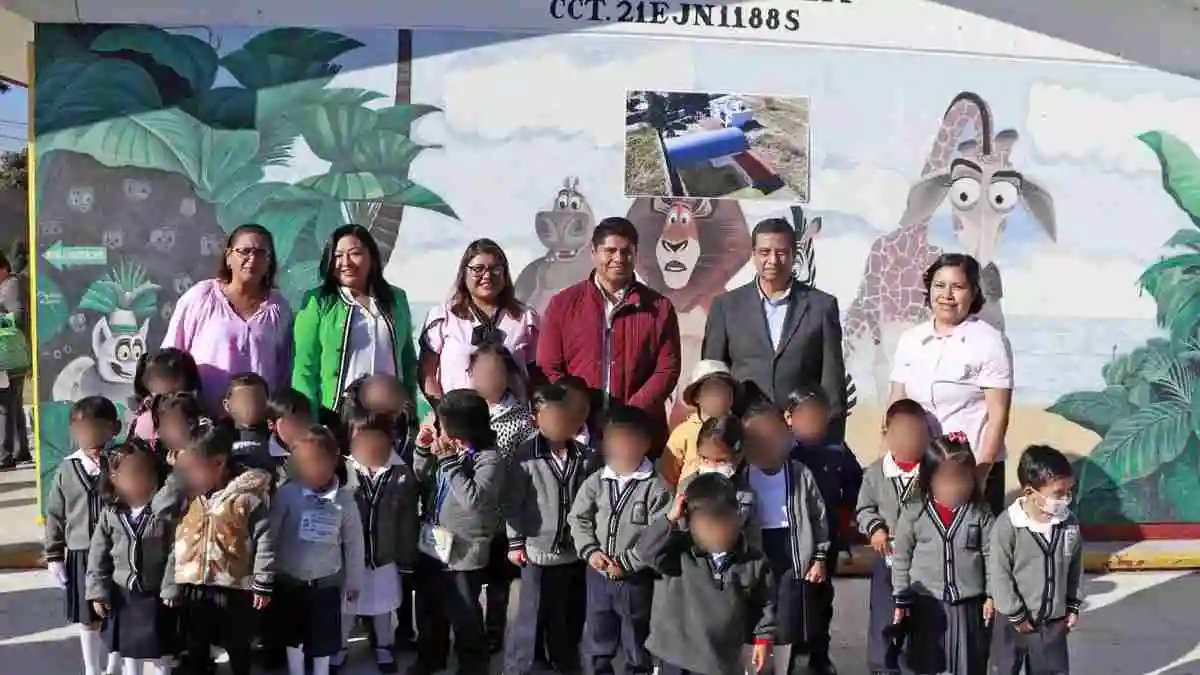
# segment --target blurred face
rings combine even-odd
[[[953,461],[944,461],[932,477],[930,483],[930,490],[934,499],[944,505],[955,508],[960,506],[968,501],[975,486],[972,470],[964,464]]]
[[[124,456],[118,466],[112,473],[112,482],[116,493],[125,504],[134,507],[141,506],[149,502],[157,489],[157,478],[152,460],[147,454],[132,454]]]
[[[186,482],[192,494],[204,495],[224,485],[227,469],[228,457],[222,456],[207,458],[188,450],[181,451],[176,460],[176,465],[183,473]]]
[[[699,461],[698,472],[703,473],[715,472],[730,478],[736,471],[738,457],[735,450],[725,443],[716,439],[705,439],[698,444],[697,452]]]
[[[896,459],[907,462],[919,461],[931,441],[928,424],[925,419],[912,415],[896,415],[888,422],[884,432],[884,444]]]
[[[302,439],[290,449],[290,462],[295,469],[298,478],[305,487],[314,491],[328,488],[333,481],[336,462],[334,454],[320,442],[309,439]]]
[[[578,423],[576,424],[577,430],[586,423],[590,414],[590,400],[586,393],[572,389],[569,398],[572,410]]]
[[[744,422],[745,432],[745,444],[747,448],[747,458],[752,465],[766,470],[774,470],[782,467],[788,453],[791,440],[788,428],[781,415],[765,413],[750,418]]]
[[[739,539],[741,526],[737,513],[719,515],[707,514],[690,514],[687,521],[688,528],[696,544],[703,550],[710,553],[725,553],[733,550]]]
[[[539,431],[550,441],[556,443],[562,443],[574,437],[579,429],[577,418],[569,404],[551,404],[542,406],[536,413],[536,420]]]
[[[339,284],[358,292],[363,293],[367,292],[370,276],[375,263],[371,258],[370,254],[364,244],[358,237],[351,235],[340,237],[334,248],[332,265],[334,274]]]
[[[636,247],[626,238],[614,235],[610,235],[598,244],[592,247],[592,258],[597,278],[602,280],[614,288],[623,288],[633,281],[634,275],[634,261],[636,254]]]
[[[283,445],[290,448],[292,444],[306,432],[311,422],[308,415],[300,414],[283,415],[272,423],[272,429],[279,440]]]
[[[1024,491],[1026,498],[1031,499],[1041,512],[1047,516],[1061,518],[1069,514],[1075,482],[1074,477],[1069,476],[1055,478],[1036,490],[1027,486]]]
[[[696,394],[696,401],[699,410],[702,415],[709,418],[728,414],[732,408],[734,397],[732,388],[726,380],[719,378],[712,378],[702,384]]]
[[[372,412],[383,414],[398,414],[404,409],[408,397],[406,392],[395,379],[384,377],[373,377],[364,382],[361,392],[361,398],[365,407]]]
[[[944,324],[957,325],[967,318],[973,299],[973,295],[970,283],[964,270],[959,267],[947,266],[939,269],[934,275],[929,291],[931,305],[935,319]]]
[[[177,376],[152,375],[145,378],[144,383],[151,395],[164,395],[183,391],[185,386],[184,378]]]
[[[375,429],[365,429],[353,428],[351,435],[351,452],[355,459],[367,466],[373,468],[381,467],[390,463],[392,451],[392,440],[387,434]]]
[[[190,424],[185,414],[180,409],[168,409],[161,412],[158,417],[158,424],[155,431],[156,435],[166,444],[168,448],[177,449],[183,448],[187,445],[190,435]]]
[[[616,472],[626,474],[635,471],[641,464],[644,459],[649,448],[649,439],[635,431],[617,427],[606,430],[603,439],[603,453],[606,461]]]
[[[485,253],[475,256],[469,260],[465,268],[465,280],[469,294],[474,298],[485,301],[494,301],[500,292],[504,290],[506,269],[503,263],[494,255]]]
[[[490,402],[495,403],[501,399],[508,390],[508,378],[509,374],[503,358],[494,354],[481,354],[476,359],[470,371],[472,386],[478,393]]]
[[[754,241],[753,253],[755,268],[760,279],[767,282],[778,282],[791,277],[794,257],[794,248],[790,237],[783,234],[760,234]]]
[[[823,443],[826,439],[829,420],[829,411],[822,404],[814,402],[800,405],[788,413],[786,417],[794,438],[803,444],[811,446]]]
[[[225,408],[238,426],[251,426],[262,423],[266,419],[267,397],[266,392],[261,386],[239,386],[233,388],[225,400]]]
[[[271,250],[268,238],[258,233],[244,232],[235,237],[226,253],[226,264],[229,268],[233,278],[244,284],[251,285],[257,285],[262,283],[268,270]]]
[[[105,447],[115,436],[119,432],[118,425],[110,421],[94,419],[83,419],[73,418],[70,423],[70,433],[76,444],[82,450],[96,450]]]

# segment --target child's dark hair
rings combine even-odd
[[[161,417],[168,412],[177,411],[186,419],[190,429],[194,429],[202,419],[206,419],[207,415],[203,402],[195,393],[184,391],[156,396],[151,405],[151,414],[153,422],[156,428],[160,422]]]
[[[197,365],[190,353],[176,348],[165,348],[153,354],[147,352],[140,357],[136,367],[133,384],[135,394],[138,400],[148,397],[151,393],[145,383],[149,377],[170,378],[181,378],[183,391],[201,392],[201,382]]]
[[[343,428],[346,428],[352,418],[362,413],[369,412],[363,401],[363,394],[368,382],[372,380],[387,381],[396,391],[402,392],[406,399],[409,395],[399,379],[391,376],[373,375],[364,375],[351,382],[343,392],[339,402],[339,415]],[[408,427],[411,422],[406,415],[401,415],[396,418],[396,422],[399,427]],[[335,436],[339,433],[335,429]]]
[[[1034,444],[1027,447],[1020,458],[1017,469],[1018,480],[1021,487],[1036,490],[1055,480],[1073,477],[1073,469],[1067,457],[1060,451],[1050,446]]]
[[[592,396],[592,391],[583,378],[575,375],[564,375],[555,381],[555,384],[572,392],[577,392],[585,395],[588,399],[590,404]]]
[[[639,435],[649,440],[654,436],[650,418],[642,409],[631,406],[616,406],[609,410],[605,420],[604,429],[606,434],[614,430],[621,430]]]
[[[744,403],[741,409],[739,417],[744,425],[754,418],[767,415],[783,420],[783,414],[779,407],[767,397],[754,397]]]
[[[120,425],[119,413],[115,404],[106,397],[95,395],[84,397],[76,401],[71,407],[70,416],[70,421],[99,421],[112,423],[115,429]]]
[[[501,342],[493,340],[486,341],[470,355],[468,370],[472,370],[480,358],[491,355],[501,359],[509,378],[509,389],[514,393],[521,396],[526,390],[527,384],[523,373],[511,351]]]
[[[107,456],[107,469],[102,472],[99,493],[103,502],[112,505],[120,504],[112,479],[112,475],[125,460],[135,455],[141,455],[150,462],[154,472],[155,488],[162,486],[170,469],[165,462],[162,454],[155,452],[149,443],[143,439],[136,437],[130,437],[125,442],[111,450]]]
[[[945,463],[957,463],[971,475],[974,484],[971,491],[971,501],[980,501],[982,496],[975,473],[976,462],[968,440],[963,432],[954,432],[935,438],[927,448],[920,464],[918,479],[918,485],[924,494],[932,496],[931,485],[933,477]]]
[[[269,386],[265,378],[257,373],[251,372],[244,372],[234,375],[231,379],[226,392],[226,399],[230,396],[235,389],[245,387],[260,387],[264,395],[269,395]]]
[[[908,398],[901,398],[890,405],[887,409],[885,415],[885,426],[891,422],[896,416],[910,416],[919,418],[923,421],[928,421],[928,416],[924,408],[917,402]]]
[[[207,418],[203,418],[192,430],[187,448],[188,452],[205,459],[231,458],[236,437],[236,433],[232,425],[224,421],[215,422]]]
[[[741,420],[734,415],[728,414],[721,416],[709,418],[702,424],[697,437],[697,445],[703,444],[707,441],[716,441],[725,445],[734,451],[739,453],[744,435],[744,430]]]
[[[330,457],[337,458],[341,456],[339,445],[334,433],[323,425],[315,424],[309,426],[305,432],[294,442],[294,446],[309,443],[316,445],[326,452]]]
[[[298,390],[289,387],[280,389],[269,394],[267,402],[267,421],[275,422],[284,417],[295,415],[302,415],[306,417],[311,417],[312,407],[310,399]]]
[[[357,431],[375,431],[385,434],[390,439],[395,440],[397,436],[397,428],[394,416],[380,413],[372,413],[368,411],[362,410],[349,418],[346,422],[346,431],[352,437]]]
[[[721,517],[737,515],[739,506],[736,487],[730,479],[716,473],[697,474],[685,488],[685,502],[688,515],[699,514]]]
[[[545,385],[536,389],[531,398],[531,407],[534,412],[539,412],[547,407],[562,406],[568,405],[571,390],[556,382],[555,384]]]
[[[456,389],[445,394],[438,404],[437,415],[440,426],[448,436],[465,440],[476,450],[495,448],[496,434],[491,428],[491,418],[489,405],[485,399],[472,389]]]
[[[789,412],[793,412],[802,406],[812,406],[817,405],[826,410],[830,410],[830,403],[828,398],[823,389],[817,386],[807,384],[803,384],[790,392],[787,397],[786,408]]]

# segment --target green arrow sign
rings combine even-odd
[[[46,248],[42,257],[50,264],[60,270],[66,267],[89,266],[95,265],[102,266],[107,264],[107,249],[102,246],[67,246],[59,241]]]

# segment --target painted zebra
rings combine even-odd
[[[795,244],[795,253],[793,265],[793,275],[796,280],[806,285],[816,287],[816,278],[817,274],[814,241],[821,231],[822,225],[822,217],[815,217],[810,220],[805,217],[802,206],[795,205],[790,208],[792,219],[792,225],[796,233]],[[845,384],[847,407],[848,415],[857,404],[857,387],[847,370]]]

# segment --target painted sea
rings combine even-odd
[[[1013,398],[1022,405],[1049,405],[1063,394],[1075,391],[1103,389],[1101,369],[1115,354],[1131,350],[1162,333],[1151,319],[1072,319],[1008,315],[1006,319],[1008,336],[1013,350],[1016,387]],[[432,304],[414,303],[412,307],[415,335],[419,330]]]

